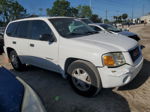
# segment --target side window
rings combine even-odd
[[[18,23],[18,26],[16,34],[17,34],[17,37],[22,38],[27,38],[28,36],[28,30],[29,22],[27,21],[22,21]]]
[[[35,21],[31,21],[30,26],[31,27],[30,32],[30,37],[35,40],[41,40],[41,39],[43,35],[44,37],[45,35],[45,39],[42,39],[43,40],[47,41],[49,39],[47,37],[51,38],[50,37],[52,36],[52,32],[50,28],[47,24],[47,23],[41,20],[33,20]]]
[[[9,36],[15,37],[16,36],[15,33],[18,26],[18,22],[13,22],[15,23],[10,23],[6,31],[6,34]]]
[[[102,31],[99,27],[95,26],[90,26],[96,31]]]

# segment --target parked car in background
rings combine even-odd
[[[4,33],[0,33],[0,53],[3,52],[4,41],[3,34]]]
[[[0,67],[0,112],[46,112],[46,111],[40,100],[40,99],[37,95],[27,83],[26,83],[21,79],[19,77],[15,77],[11,72],[6,69],[2,67]]]
[[[36,18],[30,18],[13,21],[9,23],[6,29],[4,36],[4,40],[5,44],[4,49],[6,54],[9,58],[11,63],[15,70],[23,70],[26,65],[33,65],[42,68],[60,73],[63,77],[68,79],[73,89],[79,94],[85,96],[93,96],[99,93],[102,88],[116,87],[125,85],[134,79],[141,69],[143,62],[143,58],[140,47],[137,42],[130,38],[126,38],[122,35],[116,35],[114,34],[101,32],[99,33],[86,24],[82,22],[78,19],[70,17],[38,17]]]
[[[141,40],[140,39],[138,35],[136,34],[125,30],[119,29],[109,24],[97,23],[93,23],[95,24],[90,24],[88,25],[92,27],[97,31],[102,31],[100,30],[111,32],[109,33],[118,34],[124,35],[137,41]]]

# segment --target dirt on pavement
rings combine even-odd
[[[24,80],[38,93],[42,100],[48,112],[150,112],[150,25],[135,25],[137,26],[132,26],[130,27],[130,31],[137,33],[140,37],[141,38],[140,45],[141,43],[144,47],[142,51],[144,56],[144,63],[143,67],[141,71],[138,75],[132,82],[127,85],[123,87],[111,89],[104,89],[100,92],[101,93],[93,98],[87,98],[77,95],[71,88],[68,82],[59,75],[59,74],[41,69],[35,67],[29,66],[27,71],[23,72],[18,72],[14,71],[10,63],[6,62],[6,61],[3,55],[0,56],[0,65],[2,65],[9,69],[17,76],[21,77]]]

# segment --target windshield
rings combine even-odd
[[[100,25],[100,26],[109,31],[118,32],[122,31],[120,30],[122,29],[119,29],[111,25],[105,24],[104,24]]]
[[[91,34],[98,33],[86,24],[77,19],[71,18],[56,18],[54,19],[49,19],[50,21],[54,26],[60,35],[67,38],[82,36]]]
[[[91,20],[87,19],[82,19],[80,20],[87,24],[92,24],[93,22]]]

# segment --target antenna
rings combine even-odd
[[[92,11],[92,4],[91,0],[89,0],[89,3],[91,11]]]
[[[106,8],[106,21],[108,18],[108,10]]]
[[[144,5],[143,3],[142,12],[143,17],[144,15]]]

